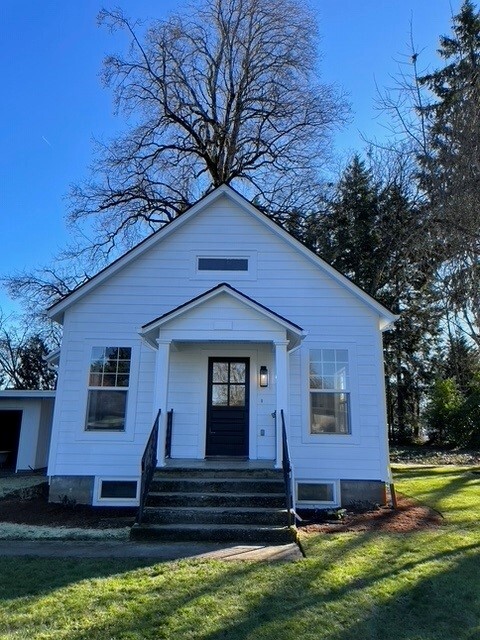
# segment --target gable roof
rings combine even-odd
[[[221,294],[225,294],[239,301],[243,304],[261,315],[270,319],[276,322],[286,330],[290,342],[289,346],[290,350],[299,344],[306,334],[300,326],[294,323],[245,294],[227,283],[221,283],[212,288],[171,310],[142,326],[140,333],[149,342],[153,345],[151,337],[162,325],[196,308],[204,303],[217,297]]]
[[[247,213],[257,219],[274,233],[326,273],[341,286],[359,299],[379,315],[381,319],[379,327],[382,331],[389,327],[398,317],[329,264],[318,256],[265,214],[258,209],[243,196],[227,184],[223,184],[203,197],[193,205],[183,214],[153,233],[84,283],[48,308],[47,313],[51,319],[62,322],[64,311],[84,296],[164,239],[186,224],[194,217],[221,197],[226,197],[233,201]]]

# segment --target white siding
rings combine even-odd
[[[141,453],[153,420],[154,351],[140,342],[138,331],[145,324],[219,284],[218,275],[196,277],[194,266],[195,256],[215,252],[236,255],[240,253],[255,255],[256,267],[248,278],[226,273],[221,279],[305,330],[307,335],[301,348],[291,355],[288,424],[297,480],[316,478],[385,479],[386,465],[384,410],[380,400],[383,382],[382,359],[378,336],[378,315],[363,302],[258,221],[227,198],[223,197],[81,299],[66,311],[55,415],[55,436],[52,443],[49,473],[80,475],[131,475],[138,471]],[[202,451],[204,435],[207,357],[221,350],[227,355],[242,351],[252,359],[252,376],[260,364],[266,364],[274,375],[274,360],[271,343],[241,344],[234,346],[185,343],[171,353],[168,407],[174,409],[173,455],[177,457],[198,457]],[[326,436],[308,437],[308,348],[326,346],[340,348],[348,346],[356,358],[352,368],[352,436]],[[84,431],[88,358],[92,344],[131,346],[138,380],[129,392],[129,415],[125,433],[88,433]],[[177,331],[182,328],[186,339],[219,318],[233,320],[232,329],[218,334],[222,340],[235,339],[236,322],[256,333],[259,340],[272,338],[273,325],[225,296],[222,303],[208,303],[172,323]],[[254,407],[251,412],[251,457],[274,458],[274,426],[271,414],[275,407],[275,383],[272,374],[269,388],[261,391],[252,380]],[[168,325],[161,330],[168,336]]]

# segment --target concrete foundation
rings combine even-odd
[[[341,506],[346,507],[356,502],[368,502],[374,504],[378,504],[382,505],[386,503],[386,486],[384,482],[375,480],[341,480]]]
[[[92,504],[93,498],[94,480],[94,476],[52,476],[50,479],[49,498],[49,502],[59,503],[60,502],[68,502],[82,504]]]

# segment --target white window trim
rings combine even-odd
[[[295,478],[295,495],[296,505],[299,507],[337,507],[341,504],[340,495],[340,480],[322,479]],[[320,485],[327,484],[333,486],[333,501],[302,501],[298,499],[298,490],[299,484],[311,484]]]
[[[109,443],[113,441],[134,441],[139,368],[141,346],[139,341],[116,340],[115,338],[102,340],[86,340],[84,345],[83,366],[83,388],[79,398],[79,421],[75,437],[76,441],[104,442]],[[91,353],[93,347],[106,347],[104,346],[127,347],[131,348],[130,378],[128,388],[118,388],[127,390],[127,395],[125,421],[125,430],[86,430],[86,418],[88,406],[88,393],[91,388],[89,384]],[[106,389],[116,389],[110,387]]]
[[[190,251],[190,279],[210,280],[217,283],[220,281],[253,280],[257,280],[257,251],[253,250],[241,250],[235,251],[223,250],[207,250],[203,251]],[[206,271],[198,269],[198,262],[199,258],[236,258],[248,260],[248,271],[211,270]]]
[[[302,399],[303,415],[302,442],[307,444],[330,445],[342,444],[346,446],[359,444],[360,438],[358,427],[358,420],[357,365],[356,344],[339,341],[326,342],[321,341],[302,345],[301,357],[302,385]],[[310,433],[311,420],[310,409],[310,351],[315,349],[344,349],[348,351],[349,376],[349,389],[344,392],[348,394],[349,423],[350,433],[344,434],[339,433],[331,434],[324,433],[314,434]],[[342,390],[330,390],[335,393],[342,393]]]
[[[95,506],[138,506],[139,504],[140,484],[141,486],[140,478],[137,476],[95,476],[94,483],[94,487],[92,505]],[[135,498],[102,498],[101,495],[102,483],[105,481],[114,481],[121,482],[125,481],[137,483],[136,495]]]

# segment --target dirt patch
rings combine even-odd
[[[47,502],[47,484],[45,483],[27,491],[21,490],[0,499],[0,522],[55,527],[93,529],[111,529],[128,527],[134,524],[137,509],[133,508],[105,507],[95,507],[84,505],[67,505]],[[343,520],[334,522],[306,523],[298,528],[307,533],[318,532],[327,533],[375,531],[397,533],[406,533],[439,526],[445,522],[439,513],[401,494],[397,494],[398,509],[394,510],[388,507],[384,507],[363,513],[347,512]]]
[[[308,533],[318,532],[327,533],[352,532],[367,532],[372,531],[394,533],[404,533],[437,527],[445,523],[440,513],[401,494],[397,494],[397,509],[385,507],[363,513],[347,512],[341,521],[314,523],[306,523],[299,527],[300,531]]]
[[[136,508],[102,507],[95,507],[84,505],[68,505],[53,503],[49,503],[47,498],[48,486],[44,483],[28,491],[22,490],[9,494],[0,500],[0,522],[55,527],[92,529],[121,528],[133,525],[137,510]]]

